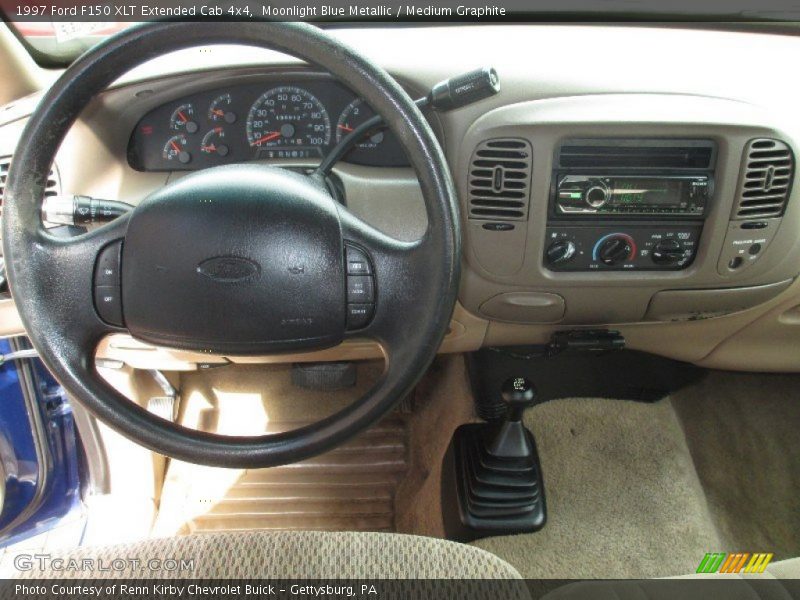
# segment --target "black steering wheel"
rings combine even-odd
[[[136,27],[111,38],[77,60],[44,95],[22,134],[8,177],[3,219],[4,247],[10,287],[32,344],[69,394],[100,419],[139,444],[164,455],[201,464],[241,468],[276,466],[311,457],[347,440],[385,415],[415,384],[432,361],[447,330],[456,297],[459,274],[460,236],[457,200],[445,158],[432,130],[412,100],[385,71],[317,28],[301,23],[169,22]],[[319,179],[279,168],[253,164],[221,166],[193,173],[152,193],[129,214],[91,232],[69,239],[54,237],[43,228],[40,212],[46,180],[58,147],[83,108],[124,72],[161,54],[193,46],[225,43],[241,44],[281,51],[328,70],[372,106],[397,136],[415,170],[425,200],[428,224],[425,236],[413,243],[399,242],[370,227],[335,201]],[[125,331],[144,341],[171,347],[231,355],[306,351],[328,347],[354,336],[376,340],[385,354],[385,371],[374,387],[349,407],[314,424],[284,433],[253,437],[225,436],[189,429],[160,418],[123,397],[105,382],[93,365],[97,344],[106,334]]]

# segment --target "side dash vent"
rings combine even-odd
[[[0,211],[2,211],[6,184],[12,156],[0,157]],[[60,195],[60,186],[57,169],[54,166],[49,173],[45,188],[44,197]]]
[[[769,139],[756,139],[750,141],[745,151],[744,162],[744,176],[737,195],[735,218],[740,219],[778,217],[783,214],[791,186],[794,167],[793,155],[788,145],[779,140]]]
[[[4,199],[5,187],[9,170],[11,157],[7,156],[5,157],[0,157],[0,210],[2,207],[2,203]]]
[[[473,219],[515,221],[519,221],[527,219],[531,183],[532,153],[531,145],[527,141],[520,139],[493,139],[482,142],[475,150],[472,157],[469,176],[469,217]]]

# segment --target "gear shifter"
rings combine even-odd
[[[445,527],[448,539],[466,541],[484,537],[536,531],[545,524],[546,513],[541,470],[533,436],[522,422],[523,412],[537,402],[534,385],[523,377],[511,377],[501,385],[500,396],[508,408],[505,419],[498,422],[461,425],[456,431],[445,459],[443,471],[443,504]]]
[[[485,449],[491,455],[498,458],[526,458],[536,451],[529,439],[531,435],[522,423],[523,411],[536,403],[535,389],[530,381],[523,377],[508,378],[501,387],[501,397],[508,408],[505,420],[499,423],[487,436],[485,440]]]

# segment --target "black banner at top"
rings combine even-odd
[[[716,0],[448,0],[433,2],[426,0],[190,0],[0,0],[0,7],[6,19],[17,22],[133,22],[172,19],[186,20],[225,19],[243,21],[260,19],[323,22],[377,21],[430,22],[470,21],[475,22],[531,21],[595,21],[672,22],[713,21],[717,22],[800,21],[800,5],[792,0],[738,0],[724,3]]]

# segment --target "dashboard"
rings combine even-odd
[[[376,114],[371,107],[329,76],[318,74],[296,74],[270,78],[265,81],[214,88],[174,99],[151,110],[138,122],[129,139],[128,158],[129,165],[138,171],[170,171],[195,170],[223,164],[256,160],[318,160],[356,127]],[[407,167],[408,162],[396,136],[385,128],[369,132],[343,159],[354,164],[383,167]]]
[[[482,346],[543,344],[559,329],[608,328],[622,332],[630,348],[717,368],[800,371],[800,184],[800,120],[795,106],[800,85],[774,57],[800,53],[800,37],[665,27],[549,25],[342,28],[334,34],[385,68],[415,98],[442,80],[486,65],[497,69],[502,87],[498,95],[455,111],[426,113],[447,158],[461,204],[462,274],[459,301],[443,351],[470,351]],[[253,161],[293,168],[313,167],[344,133],[371,113],[354,93],[334,79],[284,55],[231,46],[181,50],[127,74],[88,107],[59,150],[53,175],[62,192],[136,203],[191,171],[230,162]],[[347,209],[390,236],[410,243],[425,235],[427,218],[418,181],[390,131],[361,141],[332,171]],[[106,355],[149,369],[155,355],[179,369],[211,359],[140,348],[135,340],[117,339],[104,345]],[[0,111],[0,170],[9,161],[38,95]],[[274,361],[343,360],[381,356],[374,344],[356,342],[312,356],[281,356]],[[713,66],[697,70],[697,48],[715,48]],[[450,51],[432,55],[431,40]],[[742,74],[758,71],[758,84]],[[582,44],[564,45],[562,40],[578,38]],[[558,60],[543,60],[559,47]]]

